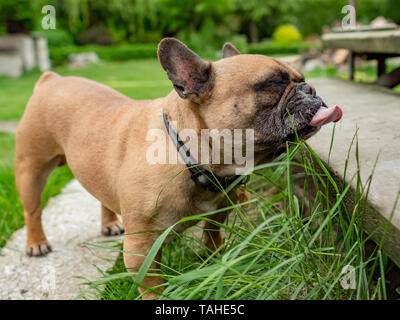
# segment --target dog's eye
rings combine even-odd
[[[272,81],[265,81],[261,83],[258,83],[254,85],[254,89],[258,91],[260,90],[277,89],[275,88],[281,89],[285,89],[288,84],[288,83],[280,81],[276,81],[270,80]]]
[[[254,89],[258,91],[259,90],[265,90],[273,88],[277,88],[282,89],[286,88],[288,84],[289,84],[291,79],[289,74],[285,72],[283,72],[273,76],[265,78],[265,79],[254,84]]]
[[[184,87],[177,85],[173,85],[174,88],[179,91],[184,91]]]

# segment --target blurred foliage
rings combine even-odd
[[[274,34],[273,32],[272,38],[275,43],[279,45],[289,45],[298,43],[301,39],[302,37],[300,33],[296,27],[292,25],[282,25],[275,29]]]
[[[71,45],[71,38],[75,44],[95,44],[106,45],[110,44],[153,43],[158,42],[162,37],[171,36],[177,37],[186,42],[195,50],[200,49],[207,54],[214,52],[225,41],[231,41],[238,45],[243,52],[250,50],[248,43],[265,43],[265,39],[271,38],[275,29],[282,25],[289,24],[295,26],[303,37],[321,33],[324,27],[331,27],[342,20],[341,8],[349,2],[347,0],[197,0],[42,0],[0,0],[0,33],[36,31],[41,30],[41,21],[44,15],[40,12],[42,7],[49,4],[56,8],[57,30],[50,30],[44,33],[54,45]],[[368,23],[377,16],[381,15],[400,23],[400,10],[398,10],[398,0],[358,0],[357,18],[359,22]]]
[[[43,36],[47,38],[49,47],[53,48],[73,45],[74,43],[73,37],[72,37],[70,33],[65,30],[61,29],[57,29],[53,30],[41,30],[37,32],[35,32],[35,34]]]
[[[83,52],[95,52],[102,60],[109,61],[122,61],[134,59],[140,59],[157,58],[157,43],[136,44],[124,44],[116,46],[86,45],[50,46],[50,57],[54,65],[60,65],[68,61],[68,55]],[[318,42],[305,42],[301,41],[296,43],[283,45],[284,44],[277,44],[273,41],[267,40],[257,43],[247,43],[244,36],[238,35],[231,38],[230,40],[242,53],[261,54],[271,56],[277,56],[297,54],[307,51],[311,48],[319,48]],[[213,60],[217,58],[221,58],[222,53],[220,48],[215,50],[211,47],[201,48],[201,39],[199,39],[198,46],[189,45],[191,48],[200,54],[203,58]]]
[[[13,33],[24,33],[29,31],[33,29],[35,25],[35,15],[32,9],[32,4],[30,0],[16,0],[10,1],[4,0],[0,0],[0,32],[4,33],[8,32]],[[40,14],[40,10],[38,13]]]
[[[395,22],[400,24],[400,8],[399,4],[400,4],[399,0],[358,0],[357,14],[357,18],[359,22],[364,23],[368,23],[375,18],[380,15],[392,20]]]
[[[294,1],[297,7],[293,10],[295,13],[291,23],[298,26],[302,35],[309,35],[317,33],[320,33],[325,26],[332,27],[336,22],[340,22],[344,16],[341,12],[343,6],[349,4],[349,0],[297,0],[299,1]],[[357,2],[361,2],[365,0],[360,0]],[[380,0],[385,1],[387,0]]]
[[[84,45],[93,43],[101,45],[109,45],[113,44],[113,41],[110,33],[106,27],[101,25],[99,26],[92,26],[86,30],[83,31],[79,36],[77,42]]]
[[[319,45],[318,42],[303,42],[301,41],[296,43],[288,44],[280,44],[270,40],[266,40],[261,42],[249,44],[248,53],[253,54],[262,54],[272,56],[281,55],[285,55],[298,54],[304,51],[308,51],[311,48],[318,48]]]

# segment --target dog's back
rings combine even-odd
[[[52,171],[56,165],[62,165],[67,162],[78,179],[82,174],[81,184],[85,182],[84,173],[90,171],[85,167],[79,170],[83,165],[101,168],[106,163],[105,156],[113,156],[110,151],[113,143],[112,135],[116,134],[115,125],[124,115],[129,119],[128,113],[133,113],[129,106],[136,105],[133,100],[107,86],[84,78],[68,76],[64,77],[52,72],[46,72],[40,77],[35,86],[33,94],[28,103],[17,130],[16,139],[15,167],[17,184],[25,172],[40,171]],[[102,149],[105,154],[98,154]]]
[[[107,130],[108,121],[117,110],[133,100],[116,91],[99,83],[87,79],[76,77],[63,77],[53,72],[45,72],[36,83],[33,94],[28,102],[23,116],[19,124],[16,137],[17,149],[22,149],[26,152],[30,145],[35,145],[40,154],[49,153],[45,151],[51,149],[50,153],[54,153],[54,148],[63,149],[68,146],[68,138],[73,133],[80,132],[82,128],[91,128],[100,132]],[[63,153],[62,149],[56,152]],[[17,150],[17,159],[19,154]]]
[[[96,114],[103,117],[115,111],[123,105],[132,101],[131,99],[120,93],[106,86],[94,81],[78,77],[70,76],[64,77],[52,72],[44,72],[35,85],[33,94],[28,103],[21,123],[23,124],[28,120],[31,122],[39,118],[40,126],[51,126],[60,125],[60,129],[64,128],[78,115],[80,119],[89,118]],[[62,120],[62,124],[58,123],[57,119]],[[34,114],[40,114],[40,116],[35,117]],[[50,118],[52,121],[45,121]]]

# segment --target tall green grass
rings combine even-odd
[[[95,298],[108,299],[140,299],[136,288],[146,274],[153,274],[149,266],[157,251],[162,248],[163,254],[161,264],[162,276],[166,282],[162,299],[325,299],[333,300],[360,299],[387,299],[385,276],[391,264],[379,246],[367,253],[364,246],[371,236],[364,233],[362,226],[373,171],[368,181],[362,182],[359,173],[342,183],[338,183],[325,165],[305,141],[287,144],[287,152],[274,162],[257,167],[246,189],[254,196],[247,205],[239,204],[223,209],[232,211],[228,223],[220,225],[225,235],[225,243],[216,253],[208,253],[199,234],[200,226],[195,226],[191,231],[176,235],[175,240],[162,247],[163,239],[173,232],[173,225],[163,231],[148,255],[142,268],[135,273],[125,271],[121,256],[112,270],[105,272],[98,281],[86,283],[96,292]],[[346,280],[343,273],[347,265],[354,269],[354,289],[345,288]],[[182,219],[178,224],[191,219],[205,222],[214,212]],[[357,136],[348,155],[354,152],[359,165]],[[114,250],[121,251],[120,242],[115,242]],[[300,179],[303,183],[300,189],[295,182]],[[346,206],[350,198],[354,206]],[[134,283],[131,278],[133,274],[137,276]],[[100,243],[92,245],[104,246]],[[355,187],[351,188],[352,181]]]

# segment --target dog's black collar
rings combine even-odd
[[[191,156],[190,151],[171,126],[168,120],[168,115],[163,112],[163,117],[164,123],[168,133],[178,152],[188,168],[191,174],[191,179],[198,185],[207,190],[214,192],[219,192],[223,190],[220,188],[226,189],[238,179],[237,185],[244,185],[247,181],[248,175],[243,178],[243,176],[238,175],[227,177],[219,177],[203,167]]]

